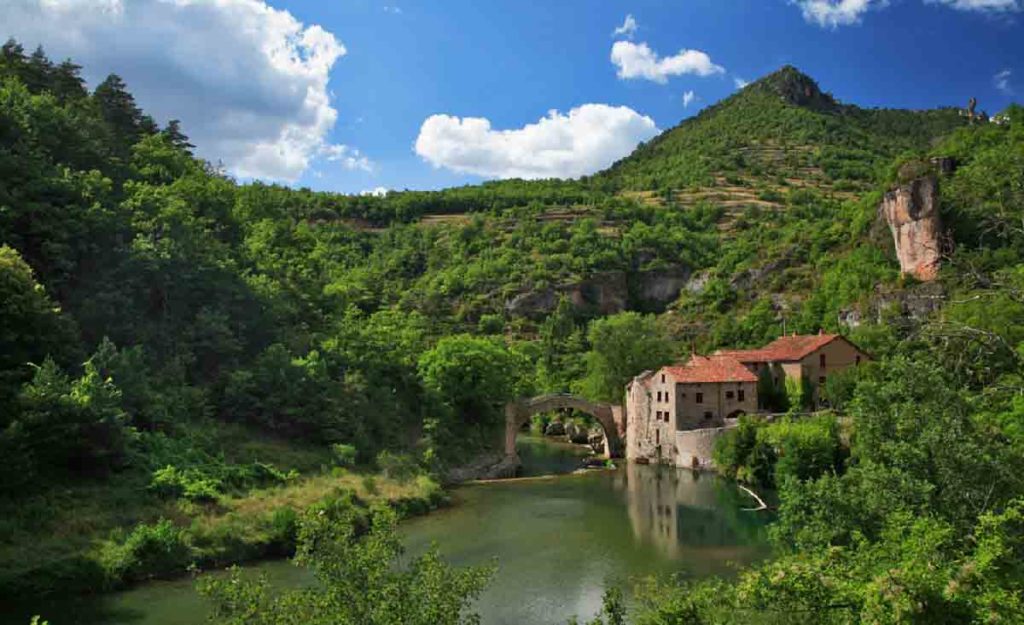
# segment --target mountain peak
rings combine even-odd
[[[833,111],[839,106],[831,95],[822,91],[816,81],[791,65],[786,65],[778,70],[762,78],[751,84],[752,88],[769,92],[780,97],[785,103],[820,111]]]

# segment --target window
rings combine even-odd
[[[737,391],[738,397],[738,401],[742,402],[745,401],[745,390],[741,389]]]
[[[656,430],[656,445],[660,445],[660,430]]]
[[[824,385],[826,382],[826,378],[825,376],[821,376],[818,380],[819,385]]]
[[[704,414],[704,418],[707,419],[711,419],[713,416],[712,412],[708,411],[707,410]]]
[[[820,367],[825,367],[826,365],[826,355],[823,353],[819,355],[819,363]]]
[[[656,401],[659,402],[661,402],[661,391],[658,391],[657,393],[657,397]]]
[[[695,398],[695,402],[699,404],[703,403],[703,393],[701,392],[697,392]]]
[[[661,382],[664,383],[665,383],[666,379],[666,377],[663,373],[661,376]]]
[[[664,420],[667,424],[669,421],[670,413],[667,411],[665,411],[664,416]]]
[[[732,391],[726,391],[726,399],[732,400],[734,397],[734,392]]]
[[[856,355],[855,360],[855,364],[858,365],[859,365],[861,361],[861,357],[860,355]]]

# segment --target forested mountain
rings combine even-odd
[[[332,490],[330,466],[369,465],[391,474],[423,472],[437,475],[493,445],[506,399],[535,392],[568,390],[615,400],[627,376],[692,348],[757,345],[788,331],[844,331],[875,355],[881,365],[832,393],[856,423],[851,455],[838,466],[783,483],[778,542],[794,554],[749,575],[737,586],[664,591],[674,604],[651,603],[649,613],[713,615],[723,623],[736,605],[809,614],[836,595],[835,622],[856,622],[860,614],[884,614],[895,604],[923,613],[926,622],[949,604],[966,614],[1020,614],[1021,560],[1021,350],[1024,322],[1024,112],[1013,106],[1006,124],[970,124],[953,109],[925,111],[866,110],[838,102],[793,68],[783,68],[649,142],[608,170],[576,181],[501,181],[434,192],[390,192],[384,196],[345,196],[257,183],[241,184],[192,155],[186,129],[173,120],[162,127],[144,113],[116,75],[89,92],[73,62],[58,63],[9,41],[0,54],[0,561],[0,588],[10,593],[67,587],[95,589],[181,569],[189,562],[224,562],[294,546],[295,505],[273,499],[274,489]],[[952,241],[939,281],[924,286],[902,276],[877,206],[903,164],[936,156],[954,158],[958,166],[941,181],[942,208]],[[900,573],[883,580],[884,565]]]

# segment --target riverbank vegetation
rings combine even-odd
[[[1024,112],[1011,107],[1008,124],[969,126],[953,111],[870,111],[837,103],[791,67],[766,78],[652,141],[608,171],[575,181],[505,181],[434,192],[390,192],[381,197],[349,196],[237,181],[195,156],[184,129],[172,119],[161,125],[144,113],[116,75],[89,91],[72,60],[58,63],[9,41],[0,52],[0,558],[0,590],[20,594],[68,589],[96,591],[201,566],[293,551],[307,509],[343,504],[363,514],[378,503],[412,514],[439,504],[445,471],[499,444],[504,403],[514,396],[569,391],[613,401],[629,377],[694,350],[761,345],[786,331],[842,331],[876,357],[863,376],[830,379],[825,391],[836,414],[766,425],[747,422],[718,454],[731,476],[779,488],[778,558],[729,582],[651,584],[634,622],[1013,622],[1021,619],[1022,420],[1024,315]],[[889,236],[877,221],[877,205],[904,161],[951,156],[959,166],[941,180],[942,208],[952,243],[938,282],[922,285],[899,275]],[[422,589],[423,575],[444,579],[446,615],[478,590],[481,576],[437,567],[428,558],[405,577],[388,578],[386,589]],[[227,619],[239,618],[228,590],[212,588]],[[253,586],[259,610],[276,615],[283,605]],[[389,546],[373,556],[390,562]]]

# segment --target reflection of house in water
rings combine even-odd
[[[695,569],[700,569],[702,561],[719,563],[723,560],[749,561],[757,555],[748,545],[756,544],[762,521],[739,509],[748,503],[737,498],[734,491],[713,476],[669,468],[639,465],[628,463],[616,485],[624,492],[633,533],[639,541],[651,544],[661,551],[673,557],[685,556]]]

